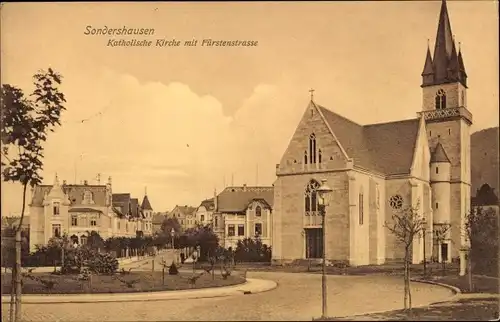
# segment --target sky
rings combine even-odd
[[[1,10],[1,82],[16,86],[28,93],[33,90],[32,77],[36,71],[50,67],[63,75],[62,89],[67,100],[61,126],[50,135],[45,146],[44,184],[52,184],[56,173],[60,179],[72,183],[85,180],[94,185],[99,172],[103,184],[111,175],[114,193],[129,192],[141,200],[146,190],[155,212],[170,210],[177,205],[198,206],[203,199],[211,197],[228,185],[272,185],[275,179],[275,170],[310,99],[309,89],[313,88],[316,102],[360,124],[366,124],[413,118],[422,106],[421,78],[428,41],[433,49],[441,1],[335,2],[131,3],[3,3]],[[496,1],[448,1],[452,30],[461,46],[468,78],[468,107],[474,118],[472,132],[498,125],[498,10]],[[156,39],[181,40],[197,39],[258,41],[258,45],[251,47],[155,47]],[[2,216],[15,213],[21,210],[21,188],[15,185],[2,183]],[[94,28],[154,28],[154,35],[133,36],[84,35],[87,26]],[[153,40],[153,47],[108,47],[107,42],[111,39]]]

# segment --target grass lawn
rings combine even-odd
[[[33,276],[43,279],[43,281],[52,281],[55,283],[52,289],[45,287],[42,282],[33,280],[28,278],[23,278],[23,294],[74,294],[97,293],[117,293],[140,292],[193,289],[234,285],[244,283],[246,279],[236,274],[229,276],[225,281],[216,270],[213,280],[211,275],[204,273],[193,286],[189,279],[194,275],[191,273],[180,273],[177,275],[170,275],[166,271],[164,286],[162,280],[162,271],[159,272],[134,272],[124,275],[117,274],[113,276],[101,275],[94,275],[91,282],[87,281],[77,281],[77,275],[55,275],[48,273],[32,273]],[[11,274],[2,274],[2,295],[10,294],[11,284]]]
[[[374,320],[397,321],[405,320],[418,321],[485,321],[498,319],[499,315],[499,303],[498,299],[464,299],[458,301],[441,303],[422,308],[413,308],[411,318],[405,310],[400,310],[383,313],[372,314],[340,318],[334,318],[322,319],[328,321],[361,320]]]
[[[473,287],[472,292],[469,289],[468,276],[448,275],[450,276],[437,276],[425,279],[430,280],[437,282],[454,286],[460,289],[464,293],[493,293],[498,294],[499,292],[499,279],[490,277],[479,276],[473,275],[472,281]]]

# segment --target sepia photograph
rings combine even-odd
[[[499,71],[499,13],[498,0],[424,0],[360,1],[178,2],[4,2],[0,3],[1,258],[2,322],[152,321],[498,321],[500,298],[499,240],[500,236]]]

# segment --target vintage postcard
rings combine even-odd
[[[499,309],[499,66],[498,1],[427,1],[231,2],[42,2],[1,4],[1,253],[2,321],[158,321],[473,320],[497,320]]]

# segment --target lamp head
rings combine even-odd
[[[324,205],[327,203],[324,201],[328,200],[329,195],[333,190],[326,184],[327,180],[325,179],[320,180],[322,181],[321,185],[316,191],[318,195],[318,201],[320,205]]]

